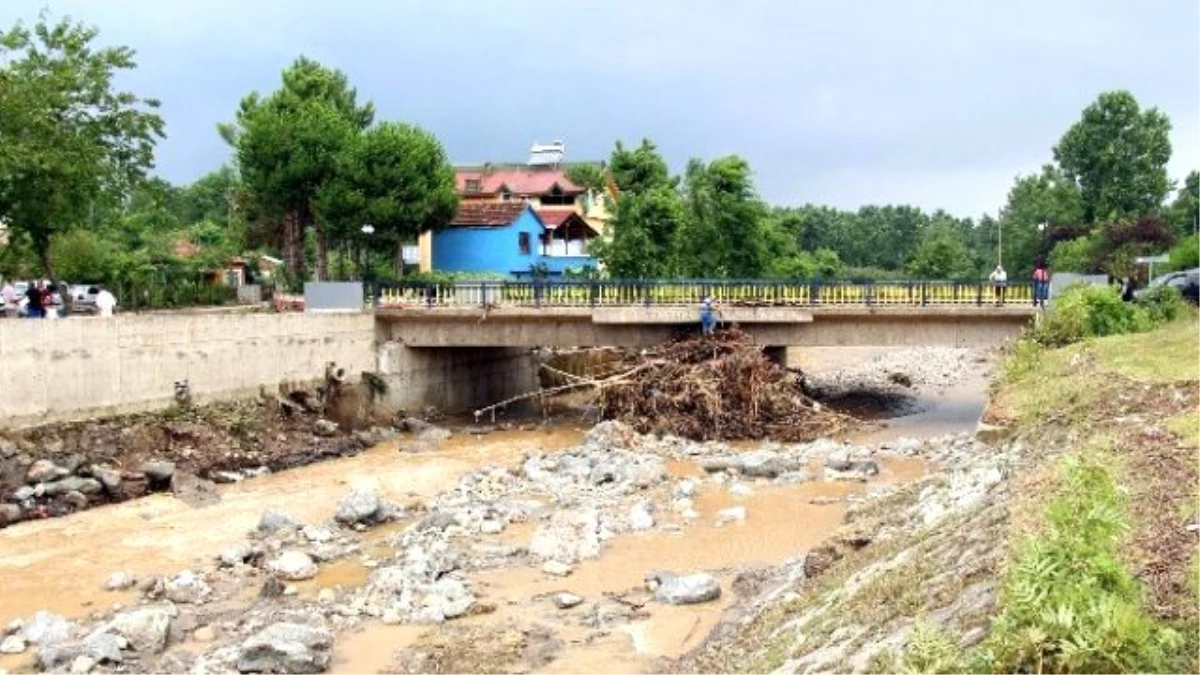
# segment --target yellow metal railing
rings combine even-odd
[[[514,282],[491,281],[444,284],[406,283],[383,284],[376,289],[376,306],[381,307],[487,307],[494,306],[533,307],[658,306],[695,305],[708,295],[720,305],[829,306],[896,306],[991,305],[1032,303],[1033,289],[1030,283],[1014,283],[1000,289],[988,282],[942,282],[908,281],[873,283],[794,281],[549,281]]]

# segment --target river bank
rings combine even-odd
[[[21,619],[25,653],[3,657],[2,668],[29,669],[50,643],[35,644],[27,628],[58,620],[31,618],[37,610],[51,610],[73,623],[63,649],[49,649],[42,665],[110,670],[235,671],[256,637],[306,640],[311,662],[341,672],[457,670],[646,671],[699,646],[727,608],[740,605],[781,569],[800,576],[816,570],[810,555],[865,503],[876,503],[973,452],[967,437],[904,438],[902,433],[867,444],[827,440],[806,444],[724,444],[647,438],[608,422],[586,433],[579,426],[455,435],[435,443],[404,434],[352,456],[217,487],[210,503],[190,505],[163,493],[50,521],[22,523],[0,532],[0,572],[8,580],[3,620]],[[687,606],[663,602],[646,584],[670,585],[696,572],[721,590],[717,599]],[[145,638],[126,635],[128,622],[156,625],[150,649],[113,647],[99,632],[135,643]],[[962,375],[941,387],[905,386],[932,409]],[[963,430],[974,429],[975,416],[958,414]],[[64,563],[54,579],[44,571]]]

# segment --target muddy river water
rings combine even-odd
[[[325,521],[348,489],[369,486],[399,505],[425,499],[452,487],[460,475],[485,464],[516,464],[530,451],[552,452],[577,445],[585,430],[577,426],[558,426],[529,431],[499,431],[483,436],[457,434],[429,453],[398,453],[395,443],[385,443],[361,454],[219,487],[220,501],[197,509],[164,493],[56,519],[26,522],[0,530],[0,624],[45,609],[74,618],[135,601],[135,592],[106,592],[102,585],[114,570],[162,574],[207,567],[220,549],[243,540],[266,508],[277,508],[309,522]],[[848,496],[868,490],[869,484],[815,481],[793,485],[759,487],[742,497],[703,482],[694,504],[701,517],[684,529],[621,534],[609,542],[598,559],[581,562],[568,579],[548,577],[537,567],[513,567],[471,575],[480,596],[497,607],[495,613],[458,619],[456,623],[500,624],[517,619],[527,622],[556,611],[549,602],[531,603],[530,599],[566,590],[590,600],[639,586],[647,569],[708,570],[728,589],[738,568],[778,564],[819,543],[843,521]],[[658,657],[676,657],[699,644],[734,599],[731,591],[714,603],[680,607],[655,605],[648,617],[622,626],[600,639],[585,639],[583,628],[558,632],[564,645],[545,672],[646,672]],[[981,367],[952,386],[917,394],[923,411],[884,422],[849,438],[860,443],[880,443],[896,437],[927,437],[973,429],[986,402],[986,383]],[[427,626],[390,626],[368,623],[359,631],[338,637],[332,672],[376,672],[388,668],[395,652],[431,629]],[[363,585],[370,570],[356,556],[323,566],[316,579],[299,584],[301,595],[314,595],[323,587]],[[883,459],[877,483],[901,483],[921,476],[928,468],[918,459]],[[378,547],[380,558],[401,524],[372,530],[363,549]],[[747,506],[746,522],[716,526],[716,511],[736,505]],[[503,535],[510,543],[529,543],[534,524],[510,527]],[[0,658],[0,666],[15,672],[29,667],[29,656]],[[670,471],[679,476],[704,473],[696,464],[672,461]],[[824,365],[836,368],[835,354]]]

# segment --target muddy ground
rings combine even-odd
[[[949,437],[927,443],[899,437],[917,427],[866,443],[726,444],[648,438],[610,424],[589,433],[559,426],[481,436],[422,427],[364,447],[395,431],[318,431],[316,415],[294,415],[260,427],[230,422],[254,415],[231,412],[202,419],[124,418],[96,435],[107,443],[88,445],[61,428],[20,445],[17,452],[67,468],[69,455],[145,476],[151,460],[175,462],[171,483],[188,485],[186,476],[237,483],[200,487],[203,497],[185,502],[170,495],[154,495],[52,521],[21,523],[0,533],[0,571],[7,583],[0,620],[21,620],[2,631],[15,654],[0,657],[0,668],[89,672],[227,672],[256,670],[268,659],[272,668],[350,672],[646,672],[701,645],[726,610],[751,597],[767,579],[816,571],[804,552],[820,548],[860,502],[877,501],[926,474],[971,448]],[[675,605],[654,588],[693,574],[705,575],[721,589],[718,598]],[[933,385],[900,385],[914,400],[936,401],[956,378]],[[300,643],[300,661],[280,662],[283,643]],[[122,425],[139,429],[151,442],[122,441]],[[276,470],[334,455],[354,455],[286,471]]]

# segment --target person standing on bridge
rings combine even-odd
[[[998,305],[1003,305],[1005,293],[1007,285],[1007,274],[1002,265],[997,265],[994,271],[989,275],[989,279],[993,284],[996,301]]]
[[[715,303],[710,295],[705,295],[701,300],[700,316],[702,331],[702,335],[711,335],[714,331],[716,323],[716,319],[719,314],[715,308]]]
[[[1039,257],[1035,263],[1032,277],[1033,283],[1033,306],[1038,307],[1045,308],[1049,293],[1050,276],[1044,258]]]

